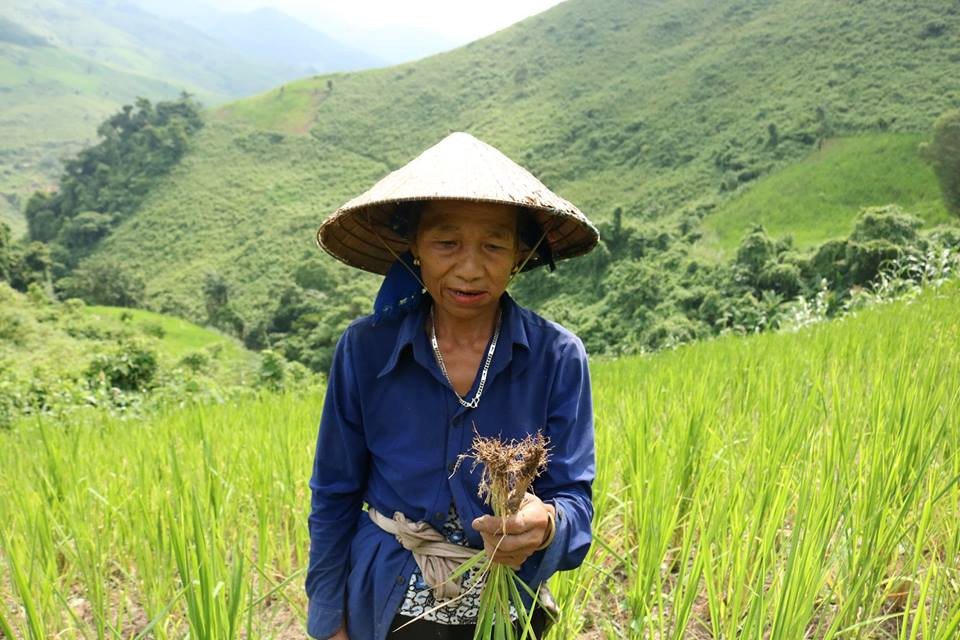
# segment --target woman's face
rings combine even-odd
[[[482,317],[495,309],[519,258],[516,210],[512,207],[502,204],[455,201],[429,201],[422,211],[416,235],[410,251],[421,260],[421,274],[424,284],[439,310],[459,319]]]

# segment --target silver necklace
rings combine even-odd
[[[488,372],[494,353],[500,331],[502,311],[498,311],[495,331],[481,372],[481,376],[477,391],[473,399],[468,402],[454,389],[446,368],[442,354],[439,347],[436,332],[434,309],[431,305],[430,315],[431,323],[431,342],[435,357],[440,368],[451,389],[462,406],[469,409],[477,407],[484,388]]]

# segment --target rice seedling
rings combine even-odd
[[[505,520],[518,512],[533,481],[548,465],[548,443],[539,431],[518,442],[505,443],[496,438],[487,438],[475,435],[472,445],[473,465],[482,467],[479,492],[491,507],[494,515]],[[533,606],[528,609],[517,585],[525,589],[535,605],[537,597],[516,575],[513,568],[505,564],[491,561],[484,570],[485,582],[481,595],[474,639],[511,639],[517,637],[511,619],[511,605],[517,613],[522,629],[521,639],[532,633],[531,623]]]

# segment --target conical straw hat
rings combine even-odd
[[[390,219],[398,203],[442,199],[490,202],[521,206],[533,213],[545,232],[555,260],[574,257],[587,253],[598,243],[599,235],[595,227],[577,207],[552,192],[530,173],[493,147],[466,133],[459,132],[451,134],[399,169],[387,175],[366,192],[349,201],[327,217],[317,232],[317,242],[325,251],[346,264],[379,274],[386,274],[397,256],[408,248],[409,241],[391,230]],[[532,256],[531,266],[537,264],[538,256]]]

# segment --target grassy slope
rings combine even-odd
[[[172,368],[187,354],[198,351],[215,352],[213,376],[221,383],[239,383],[244,379],[249,380],[258,358],[248,351],[235,339],[179,319],[141,310],[93,306],[83,307],[75,314],[60,308],[32,303],[26,296],[0,282],[0,298],[2,305],[0,324],[4,332],[4,339],[0,341],[0,362],[15,363],[14,371],[22,375],[64,375],[71,376],[82,372],[95,354],[110,351],[120,337],[138,338],[148,341],[156,351],[161,365]],[[157,337],[150,331],[162,331],[163,337]],[[122,319],[121,314],[130,314],[129,320]]]
[[[195,92],[204,100],[217,102],[249,93],[273,82],[278,69],[271,65],[258,62],[226,47],[202,32],[179,22],[141,11],[134,3],[94,0],[13,0],[10,10],[11,19],[29,31],[44,38],[53,45],[94,62],[131,73],[158,79]]]
[[[2,15],[17,32],[27,34],[47,46],[21,46],[5,41],[0,32],[0,167],[0,218],[11,226],[17,236],[26,228],[21,206],[32,191],[55,183],[61,169],[60,160],[96,140],[96,126],[108,115],[142,95],[154,101],[175,96],[185,88],[206,104],[216,104],[269,87],[280,77],[288,77],[292,70],[244,57],[193,28],[139,11],[134,4],[91,0],[14,0]]]
[[[272,286],[289,280],[289,267],[304,255],[318,252],[313,235],[318,219],[350,196],[350,187],[339,179],[346,172],[368,182],[379,177],[382,166],[357,154],[336,153],[305,138],[262,133],[214,122],[199,132],[194,144],[203,152],[188,154],[174,170],[164,189],[149,195],[141,213],[125,224],[123,236],[111,241],[106,252],[139,271],[148,283],[148,295],[155,308],[164,312],[187,312],[189,318],[203,318],[202,284],[207,270],[218,269],[227,279],[246,313],[252,300],[263,310],[277,301]]]
[[[871,134],[857,137],[833,139],[801,161],[761,180],[753,187],[725,204],[704,220],[705,242],[708,247],[717,248],[728,254],[734,252],[739,242],[755,223],[763,224],[768,232],[776,236],[792,234],[797,247],[808,247],[832,238],[844,237],[851,232],[853,219],[862,207],[898,203],[907,211],[917,215],[930,225],[952,221],[944,206],[938,183],[932,169],[918,156],[917,148],[923,137],[915,134]]]
[[[952,560],[958,551],[957,485],[959,432],[945,421],[958,412],[960,289],[954,282],[939,293],[927,292],[919,301],[869,309],[845,320],[820,324],[797,333],[723,338],[657,354],[592,365],[597,437],[594,532],[614,553],[595,543],[582,570],[559,575],[552,586],[564,611],[555,638],[640,637],[661,623],[677,637],[850,637],[825,632],[823,625],[836,619],[838,630],[857,623],[865,637],[896,637],[896,617],[907,599],[889,595],[906,585],[927,604],[924,637],[946,637],[946,623],[958,610]],[[170,546],[170,536],[196,526],[208,537],[186,541],[189,556],[206,567],[210,590],[237,569],[253,603],[281,582],[284,595],[253,606],[247,638],[301,633],[306,604],[301,572],[307,566],[307,486],[322,398],[321,390],[161,414],[134,426],[105,417],[68,430],[40,420],[0,436],[0,516],[10,541],[3,555],[31,577],[26,587],[47,636],[80,637],[102,614],[123,637],[138,632],[174,601],[157,630],[164,637],[185,637],[188,623],[173,553],[155,553]],[[680,602],[689,583],[697,600],[692,620],[664,602]],[[9,616],[22,615],[13,586],[0,579],[0,600],[8,603]],[[226,606],[227,586],[202,607]],[[61,602],[69,597],[75,604],[82,631]],[[235,544],[256,566],[238,563]],[[907,619],[915,616],[915,598],[905,606]],[[51,482],[62,489],[55,501],[48,494]],[[96,598],[109,580],[110,598]],[[66,472],[78,482],[60,482]]]
[[[281,143],[295,155],[278,155],[276,146],[264,141],[250,159],[230,147],[238,129],[212,127],[198,140],[186,163],[99,250],[148,269],[149,296],[197,299],[202,273],[185,273],[185,263],[229,272],[241,313],[247,316],[269,304],[269,279],[288,270],[301,254],[289,247],[308,247],[321,216],[452,130],[468,130],[503,149],[596,219],[604,220],[615,206],[623,206],[629,219],[664,217],[690,203],[721,200],[720,185],[738,172],[717,167],[715,157],[725,154],[753,171],[772,171],[806,155],[810,146],[795,139],[817,132],[816,107],[824,105],[833,134],[873,130],[881,119],[894,131],[925,131],[933,118],[960,99],[960,76],[950,72],[960,55],[960,38],[921,38],[926,24],[945,20],[949,33],[960,32],[960,16],[944,15],[938,3],[865,2],[837,11],[830,5],[788,0],[721,5],[700,0],[637,3],[632,0],[571,0],[468,47],[389,69],[309,78],[225,107],[215,115],[228,122],[303,137]],[[776,149],[765,149],[767,126],[776,123],[781,141]],[[233,221],[229,238],[212,239],[224,221],[226,209]],[[151,233],[161,245],[142,252],[142,234]],[[214,250],[227,241],[233,249],[224,255]],[[246,265],[235,262],[242,249]]]
[[[105,117],[138,96],[148,96],[155,99],[175,96],[180,92],[174,85],[114,69],[53,46],[25,46],[0,41],[0,74],[5,90],[0,93],[0,219],[9,224],[17,236],[26,229],[21,207],[31,192],[53,183],[60,170],[60,159],[95,141],[97,126]]]

